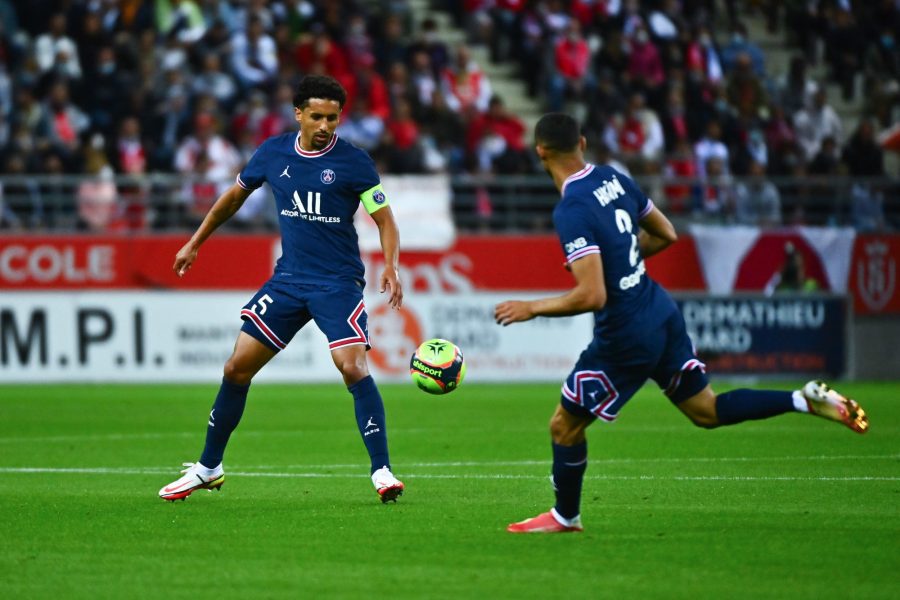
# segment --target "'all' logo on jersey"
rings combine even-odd
[[[292,200],[294,211],[286,209],[281,212],[285,216],[298,216],[301,214],[313,214],[317,215],[321,214],[321,193],[309,191],[307,193],[305,203],[298,191],[294,191]]]

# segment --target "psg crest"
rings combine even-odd
[[[336,176],[334,171],[330,169],[326,169],[321,172],[320,178],[323,184],[330,184],[334,182]]]

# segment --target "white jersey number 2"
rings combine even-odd
[[[621,233],[630,235],[631,239],[631,246],[629,254],[629,260],[632,267],[636,266],[640,258],[640,253],[637,236],[633,232],[633,223],[629,214],[624,209],[615,209],[615,218],[618,229]]]

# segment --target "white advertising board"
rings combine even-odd
[[[207,382],[219,380],[241,324],[238,313],[253,292],[31,292],[0,293],[0,383],[101,382]],[[472,292],[461,294],[407,294],[402,310],[392,311],[378,295],[366,298],[372,350],[369,354],[369,365],[377,381],[408,381],[408,362],[417,344],[434,336],[452,340],[462,348],[468,365],[467,382],[508,381],[562,381],[591,336],[591,315],[554,319],[539,319],[502,328],[493,322],[493,306],[501,300],[534,297],[540,294],[504,294]],[[311,323],[256,377],[259,382],[340,382],[340,378],[332,362],[324,335]]]

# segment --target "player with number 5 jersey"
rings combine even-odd
[[[704,364],[696,356],[681,313],[668,293],[648,276],[643,259],[659,252],[678,240],[674,226],[630,178],[608,166],[587,164],[582,155],[587,144],[576,122],[566,114],[552,113],[541,118],[535,128],[536,153],[562,195],[552,214],[567,266],[576,280],[573,288],[564,295],[536,300],[502,302],[495,307],[495,321],[504,326],[539,316],[558,317],[590,312],[594,315],[593,338],[562,385],[559,405],[550,421],[553,455],[552,478],[557,504],[548,512],[507,526],[512,533],[551,533],[581,531],[580,500],[587,459],[586,429],[595,421],[611,422],[648,379],[652,379],[693,423],[706,429],[793,412],[811,413],[838,422],[861,434],[868,430],[868,419],[858,404],[817,381],[810,381],[801,390],[785,391],[740,389],[716,395],[707,381]]]
[[[372,158],[365,152],[335,135],[347,92],[332,77],[311,75],[300,81],[294,102],[299,131],[275,136],[263,142],[240,173],[235,184],[218,199],[192,237],[177,254],[173,270],[182,277],[198,258],[199,248],[217,227],[229,219],[253,191],[267,182],[274,194],[282,238],[282,253],[271,277],[240,311],[243,324],[232,354],[225,364],[223,379],[209,417],[205,446],[197,463],[184,463],[183,476],[161,489],[159,495],[166,500],[184,499],[198,489],[220,489],[224,481],[223,458],[227,442],[242,417],[252,377],[312,320],[327,337],[331,356],[353,398],[358,428],[370,458],[372,483],[382,502],[395,501],[405,488],[391,473],[383,401],[367,366],[366,355],[369,345],[366,308],[363,301],[364,273],[353,217],[361,203],[378,227],[385,265],[379,279],[381,293],[387,293],[389,306],[399,309],[403,296],[399,273],[399,232]]]

